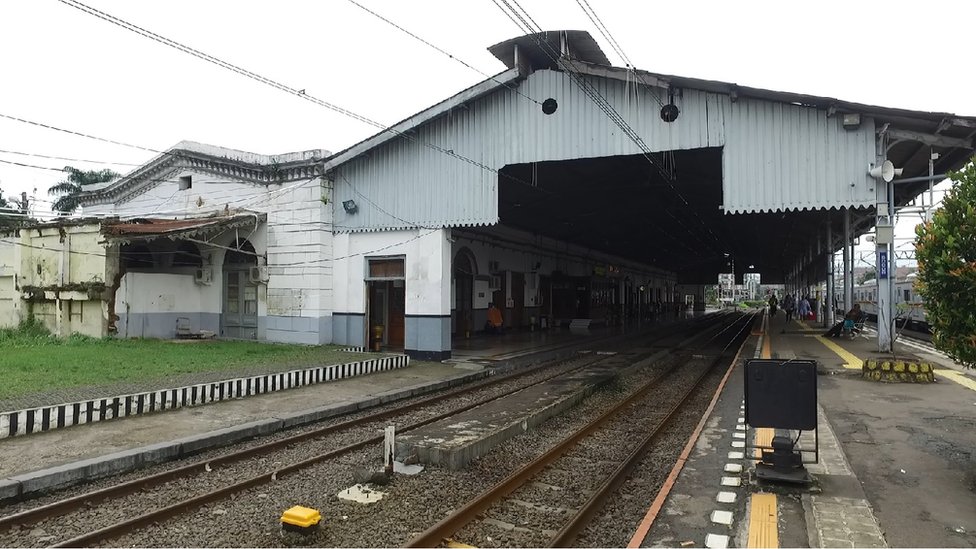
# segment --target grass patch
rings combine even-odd
[[[362,358],[361,354],[340,352],[338,346],[307,346],[239,341],[176,341],[137,339],[94,338],[76,335],[66,338],[58,338],[51,335],[38,323],[26,322],[16,329],[0,329],[0,375],[4,376],[0,388],[0,399],[72,387],[158,380],[185,374],[230,370],[267,365],[292,365],[296,368],[354,361]]]

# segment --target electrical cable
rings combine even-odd
[[[347,0],[347,1],[402,32],[442,54],[485,77],[536,104],[541,105],[539,101],[518,90],[516,87],[500,81],[493,76],[475,67],[456,56],[450,53],[408,30],[380,14],[364,6],[355,0]]]
[[[504,175],[497,170],[456,152],[420,139],[407,132],[400,131],[347,109],[310,95],[303,89],[297,89],[215,57],[171,39],[165,37],[75,0],[57,0],[60,2],[88,14],[157,42],[193,56],[256,81],[326,108],[353,119],[373,126],[381,130],[414,142],[500,176]]]
[[[543,34],[541,28],[536,24],[535,28],[519,13],[512,6],[508,0],[499,0],[521,21],[521,25],[515,21],[512,15],[508,15],[524,33],[527,29],[535,35],[535,39],[540,48],[556,65],[561,67],[584,94],[592,100],[610,120],[622,130],[627,137],[637,145],[645,159],[656,169],[674,193],[696,218],[717,243],[722,242],[693,209],[688,201],[673,184],[673,173],[666,172],[651,156],[651,152],[642,139],[599,91],[583,78],[574,62],[552,50],[548,43],[539,39],[538,35]],[[691,235],[695,235],[704,246],[717,250],[689,228],[685,226],[681,219],[673,216],[678,223]],[[508,13],[497,1],[493,0],[496,6]]]
[[[62,160],[74,162],[81,162],[99,164],[106,164],[136,167],[140,166],[143,164],[126,163],[100,160],[82,159],[47,155],[36,153],[31,153],[15,151],[0,149],[0,153],[34,157],[57,160]]]

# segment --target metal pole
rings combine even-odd
[[[880,352],[891,352],[891,312],[893,308],[890,301],[891,293],[890,275],[894,274],[889,271],[885,273],[883,263],[890,263],[889,257],[891,250],[889,244],[876,241],[876,276],[878,347]],[[887,226],[891,225],[892,213],[891,208],[893,185],[878,179],[875,183],[876,195],[876,227]],[[885,134],[881,133],[876,140],[876,165],[881,166],[886,159]]]
[[[826,249],[827,267],[827,273],[826,294],[824,297],[824,311],[825,327],[831,327],[834,323],[834,309],[833,305],[834,289],[834,256],[833,251],[831,218],[829,210],[827,213],[827,224],[826,239],[827,245]]]
[[[853,228],[851,228],[848,244],[850,261],[849,269],[846,275],[848,279],[847,283],[849,288],[848,290],[851,296],[849,311],[854,304],[854,288],[855,282],[853,272],[855,265],[855,259],[854,255],[855,251],[855,237]]]
[[[931,220],[931,214],[934,210],[935,203],[934,202],[933,188],[934,170],[934,162],[939,158],[939,154],[932,151],[930,146],[929,171],[929,200],[928,209],[925,213],[925,220],[926,222]]]
[[[888,245],[889,252],[888,256],[889,262],[889,279],[888,283],[889,289],[889,310],[891,346],[893,346],[897,333],[894,320],[897,313],[896,302],[897,263],[896,258],[894,236],[892,232],[892,240]],[[889,223],[894,227],[896,223],[895,211],[894,182],[888,184],[889,215]]]
[[[852,242],[851,227],[851,215],[850,208],[844,208],[843,229],[844,240],[843,243],[843,269],[844,291],[844,312],[849,311],[853,304],[853,287],[851,279],[851,258],[852,250],[849,244]]]
[[[935,180],[940,180],[944,179],[948,177],[948,175],[944,173],[942,174],[934,174],[934,170],[930,170],[929,176],[922,176],[899,179],[893,181],[893,184],[913,183],[918,182],[932,182]]]

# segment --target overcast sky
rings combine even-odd
[[[976,2],[783,2],[589,1],[638,69],[733,82],[744,85],[827,96],[885,106],[976,115],[971,62],[972,37],[959,22],[976,21]],[[162,151],[185,139],[266,154],[321,148],[336,152],[376,132],[375,128],[210,64],[113,25],[54,0],[6,0],[0,3],[0,113]],[[380,21],[347,1],[89,0],[88,5],[382,123],[390,125],[485,78]],[[369,7],[483,71],[494,75],[505,68],[485,48],[522,33],[490,0],[360,0]],[[93,163],[0,153],[0,159],[59,169],[66,165],[89,169],[112,168],[123,173],[153,157],[154,153],[67,135],[0,117],[0,150],[99,161]],[[521,4],[544,29],[583,29],[592,33],[615,65],[623,65],[574,0],[521,0]],[[62,173],[0,163],[0,187],[8,198],[23,191],[49,201],[46,190]]]

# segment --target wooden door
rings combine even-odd
[[[222,317],[222,335],[229,338],[252,339],[257,339],[257,285],[249,281],[248,271],[244,270],[229,269],[224,271],[224,283]]]
[[[388,340],[388,344],[394,347],[403,347],[405,339],[405,283],[401,281],[397,283],[390,282],[388,297],[388,327],[389,333]]]
[[[524,274],[520,272],[511,272],[511,284],[512,308],[511,315],[513,328],[521,327],[524,324],[523,319],[524,303],[525,285]]]

